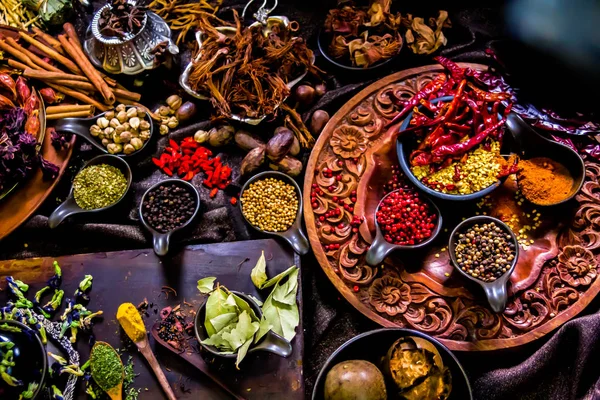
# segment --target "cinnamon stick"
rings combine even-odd
[[[83,71],[90,81],[98,90],[102,95],[107,104],[113,105],[115,101],[115,96],[114,94],[84,54],[64,35],[59,35],[58,38],[66,52],[74,59],[77,64]]]
[[[34,63],[33,63],[31,59],[17,49],[14,48],[7,43],[3,40],[0,40],[0,49],[8,53],[14,57],[31,68],[36,69],[42,69]]]
[[[78,48],[82,50],[83,48],[75,29],[73,25],[69,22],[68,22],[64,24],[63,23],[63,28],[68,37],[69,37]]]
[[[76,90],[70,89],[61,85],[57,85],[53,83],[47,82],[48,86],[49,86],[62,93],[80,101],[89,104],[94,105],[98,110],[102,111],[106,111],[111,108],[86,95]]]
[[[68,79],[59,79],[55,80],[48,80],[54,82],[55,84],[77,89],[80,89],[89,92],[97,92],[97,89],[88,81],[79,81]],[[128,91],[128,90],[114,88],[112,90],[116,97],[127,99],[131,101],[139,101],[141,98],[141,94]],[[44,81],[48,81],[47,79],[37,78]]]
[[[51,65],[27,49],[21,46],[16,40],[11,37],[6,37],[6,41],[13,47],[20,51],[27,56],[30,60],[43,69],[56,72],[62,72],[61,70]]]
[[[46,116],[46,120],[55,120],[64,118],[83,117],[88,117],[92,114],[88,111],[73,111],[71,112],[59,113],[51,114]]]
[[[31,69],[32,68],[26,68],[23,73],[23,76],[36,79],[43,80],[52,80],[50,81],[59,80],[66,80],[81,81],[86,82],[89,80],[84,76],[78,75],[65,73],[61,71],[59,72],[44,71]]]
[[[63,65],[76,74],[81,74],[82,72],[74,62],[63,56],[53,49],[43,44],[24,32],[19,32],[19,35],[26,41],[40,50],[50,58],[53,59]]]
[[[65,55],[64,51],[61,46],[60,42],[52,36],[48,34],[39,28],[34,26],[32,29],[36,36],[37,37],[38,36],[43,39],[44,42],[49,45],[62,55]]]
[[[58,114],[70,112],[77,112],[86,111],[91,114],[95,109],[93,105],[88,105],[66,104],[68,105],[50,106],[46,107],[46,115],[54,114]]]
[[[11,59],[13,58],[8,58],[7,61],[9,66],[10,66],[13,68],[18,69],[24,71],[27,69],[33,70],[30,67],[18,61]]]

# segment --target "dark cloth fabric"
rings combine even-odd
[[[597,301],[586,311],[588,315],[568,322],[557,332],[521,348],[489,353],[457,353],[469,375],[476,399],[494,400],[507,399],[600,399],[599,365],[600,349],[596,339],[600,329],[600,316]],[[105,215],[86,215],[69,219],[52,232],[47,226],[47,216],[67,196],[73,175],[85,160],[96,154],[88,145],[78,143],[69,171],[55,191],[33,217],[0,243],[0,259],[6,259],[120,250],[150,246],[149,238],[138,224],[137,208],[143,192],[154,183],[165,178],[150,161],[150,154],[159,154],[167,139],[161,138],[149,146],[147,157],[132,164],[134,182],[130,197],[118,208]],[[336,348],[357,334],[378,327],[350,306],[328,280],[312,255],[302,259],[304,297],[305,361],[306,392],[309,397],[320,367]],[[487,45],[500,37],[503,31],[501,3],[493,2],[422,2],[413,9],[402,1],[399,10],[427,17],[435,16],[440,7],[449,10],[453,26],[448,32],[449,44],[441,53],[460,61],[487,62],[483,51]],[[243,154],[232,147],[221,154],[225,162],[234,167],[233,188],[211,200],[199,177],[192,182],[198,187],[202,197],[202,214],[194,228],[179,239],[180,244],[244,240],[261,236],[247,229],[238,210],[229,203],[229,196],[240,190],[239,164]],[[314,108],[325,108],[331,115],[360,89],[391,72],[432,62],[429,58],[413,56],[404,48],[403,55],[373,75],[351,75],[335,70],[317,55],[317,63],[334,75],[328,78],[329,91]],[[303,32],[312,48],[316,48],[316,38],[325,15],[332,3],[313,0],[290,0],[281,3],[274,14],[285,15],[301,24]],[[166,74],[163,70],[146,78],[143,103],[153,105],[177,89],[176,82],[178,70]],[[171,137],[180,138],[208,126],[209,108],[200,104],[202,109],[196,123],[174,132]],[[77,25],[82,32],[91,18],[91,10],[80,10]],[[241,1],[229,1],[223,6],[240,8]]]

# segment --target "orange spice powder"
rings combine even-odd
[[[524,197],[533,203],[541,205],[551,205],[559,202],[565,199],[571,195],[574,180],[567,169],[563,165],[545,157],[537,157],[529,160],[524,160],[519,162],[519,170],[517,175],[519,186]]]

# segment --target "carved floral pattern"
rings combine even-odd
[[[589,287],[600,283],[596,278],[600,245],[600,164],[586,162],[586,180],[576,199],[578,203],[571,222],[559,234],[556,240],[562,251],[558,257],[547,262],[540,268],[539,277],[530,287],[512,296],[503,314],[493,313],[479,294],[465,295],[440,294],[427,285],[406,279],[405,275],[398,276],[398,268],[374,268],[365,264],[364,257],[369,243],[362,234],[369,234],[363,223],[359,231],[350,228],[353,213],[345,209],[338,215],[326,217],[325,223],[316,222],[312,228],[324,247],[314,250],[324,252],[334,272],[347,284],[366,307],[400,327],[407,327],[426,332],[444,340],[468,342],[515,338],[542,326],[580,301]],[[430,71],[417,76],[410,76],[384,86],[365,96],[362,101],[344,115],[336,127],[321,134],[330,135],[329,146],[325,145],[316,156],[314,151],[311,159],[317,159],[313,181],[319,188],[313,207],[304,212],[313,212],[316,220],[333,208],[342,207],[334,201],[334,197],[345,199],[358,188],[371,158],[369,148],[384,135],[386,125],[399,109],[392,99],[404,101],[409,99],[437,75],[439,71]],[[341,180],[322,173],[328,169],[341,176]],[[332,244],[340,244],[339,248],[324,248]],[[365,193],[357,193],[359,198],[364,197]]]
[[[582,246],[577,245],[575,246],[565,246],[559,255],[557,268],[561,279],[570,285],[576,287],[581,286],[587,286],[594,280],[597,275],[596,266],[597,268],[597,262],[593,254]]]

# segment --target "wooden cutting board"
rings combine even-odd
[[[4,304],[7,299],[5,276],[11,275],[29,284],[28,298],[32,299],[35,294],[53,274],[52,262],[56,259],[62,267],[65,298],[72,296],[78,284],[85,274],[91,274],[94,278],[89,309],[95,311],[99,309],[104,311],[104,320],[93,327],[96,339],[108,342],[116,348],[124,349],[125,335],[115,318],[118,306],[125,301],[137,304],[146,299],[155,306],[148,310],[149,316],[144,319],[148,332],[155,321],[161,317],[152,310],[187,302],[198,307],[205,299],[196,288],[198,279],[209,276],[216,276],[218,282],[231,289],[249,293],[264,301],[271,290],[257,291],[250,279],[250,272],[264,249],[267,262],[267,273],[270,277],[294,265],[300,266],[300,258],[290,250],[272,239],[250,241],[188,246],[176,253],[160,259],[149,249],[76,255],[52,258],[0,261],[0,303]],[[233,365],[216,362],[211,365],[218,376],[240,395],[249,399],[304,399],[304,386],[302,373],[303,343],[302,314],[293,343],[293,354],[286,359],[267,353],[255,353],[248,355],[237,371]],[[193,366],[155,343],[150,335],[151,345],[178,399],[230,399],[227,395]],[[140,399],[161,399],[166,398],[146,362],[133,346],[125,348],[127,353],[133,355],[137,377],[133,387],[141,388]],[[86,335],[80,335],[77,346],[83,360],[88,359],[90,349]],[[177,290],[177,296],[161,292],[164,285]],[[84,385],[79,383],[77,398],[85,399]],[[302,312],[302,292],[299,284],[298,299],[301,314]],[[57,316],[64,310],[64,302]]]

